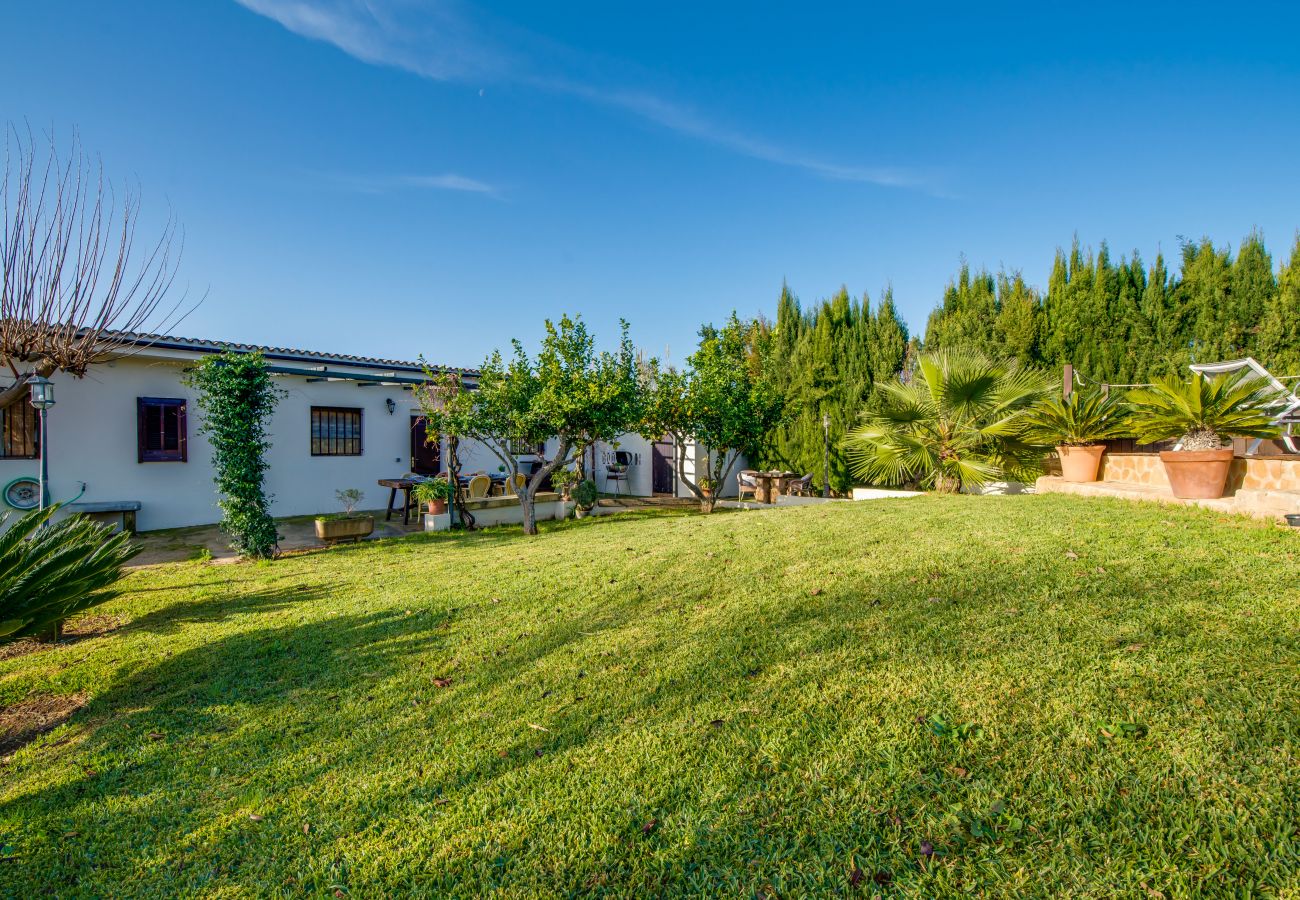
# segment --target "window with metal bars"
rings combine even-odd
[[[138,462],[176,461],[187,462],[187,426],[186,403],[185,399],[141,397],[137,399]]]
[[[362,409],[356,408],[320,407],[314,405],[311,409],[311,456],[362,456]]]
[[[39,440],[38,412],[32,407],[28,396],[25,394],[0,411],[0,458],[21,459],[34,459],[40,456]]]

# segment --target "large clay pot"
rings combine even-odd
[[[1188,451],[1161,451],[1160,456],[1174,496],[1185,499],[1215,499],[1223,496],[1234,454],[1230,447],[1216,450]]]
[[[1104,444],[1093,444],[1091,445],[1063,445],[1056,448],[1060,460],[1063,479],[1068,482],[1096,482],[1101,459],[1105,449]]]
[[[447,501],[444,497],[439,499],[431,500],[427,501],[427,509],[429,514],[436,515],[441,515],[446,513],[447,509]]]

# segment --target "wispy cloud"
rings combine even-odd
[[[903,167],[855,165],[833,162],[772,143],[723,124],[689,106],[649,92],[563,74],[575,52],[515,31],[513,38],[530,46],[523,50],[507,50],[480,29],[455,0],[416,3],[411,0],[235,0],[248,9],[273,20],[300,36],[328,43],[363,62],[399,68],[436,81],[516,84],[579,98],[593,104],[621,111],[661,128],[747,157],[801,170],[829,179],[935,192],[934,179],[926,173]],[[496,194],[495,190],[430,183],[422,186]],[[551,67],[534,62],[533,56],[550,57]]]
[[[439,190],[480,194],[500,199],[503,193],[499,187],[476,179],[454,173],[432,174],[361,175],[330,173],[322,177],[333,186],[341,189],[364,193],[380,194],[403,190]]]

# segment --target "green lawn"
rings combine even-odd
[[[174,564],[133,573],[127,596],[99,610],[121,620],[116,631],[0,661],[0,707],[75,694],[88,702],[69,722],[16,751],[0,772],[0,895],[137,895],[510,896],[686,894],[733,897],[1039,895],[1155,897],[1300,894],[1300,602],[1300,535],[1282,528],[1195,511],[1059,496],[993,498],[945,497],[697,516],[631,515],[550,527],[534,540],[504,529],[468,536],[422,535],[250,565]]]

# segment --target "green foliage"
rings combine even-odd
[[[270,498],[265,494],[266,452],[270,447],[265,429],[282,392],[274,383],[260,353],[227,352],[204,358],[189,374],[186,382],[199,393],[198,404],[204,415],[198,434],[206,435],[212,447],[212,458],[220,507],[223,512],[222,529],[230,537],[233,548],[242,555],[255,558],[272,558],[277,551],[278,537],[275,523],[270,514]]]
[[[123,565],[140,551],[130,543],[130,535],[124,532],[117,533],[82,516],[72,516],[50,524],[49,520],[59,507],[55,504],[43,510],[34,510],[19,517],[0,537],[0,644],[45,633],[66,618],[111,599],[119,593],[113,587],[121,577]],[[10,514],[0,515],[0,531],[9,523]]]
[[[572,489],[582,478],[580,473],[575,469],[566,467],[557,469],[552,473],[551,482],[554,489],[564,495],[570,495]]]
[[[1274,276],[1272,260],[1259,233],[1251,233],[1241,244],[1235,257],[1206,238],[1181,246],[1179,274],[1171,277],[1161,256],[1148,269],[1137,255],[1114,262],[1104,242],[1096,253],[1083,251],[1076,239],[1069,252],[1058,250],[1044,296],[1027,287],[1018,274],[993,276],[984,271],[974,273],[964,264],[930,318],[925,337],[926,349],[969,348],[991,355],[1012,355],[1022,363],[1058,369],[1069,362],[1091,382],[1134,384],[1185,371],[1189,363],[1219,361],[1251,355],[1279,374],[1300,373],[1300,275],[1292,274],[1300,257],[1300,240],[1280,278]]]
[[[1036,404],[1028,410],[1023,420],[1028,440],[1047,446],[1094,444],[1129,434],[1126,409],[1117,395],[1105,395],[1098,387],[1075,389],[1067,399],[1057,394]]]
[[[650,440],[670,434],[675,437],[677,479],[710,508],[717,494],[705,495],[704,482],[717,486],[723,485],[740,455],[752,458],[759,453],[766,435],[783,420],[785,402],[764,369],[754,342],[762,338],[756,322],[741,322],[734,313],[721,330],[708,325],[701,329],[699,346],[688,359],[688,371],[661,370],[652,362],[643,373],[643,415],[638,429]],[[697,457],[693,477],[685,472],[685,453],[692,438],[707,454],[707,461]]]
[[[456,491],[450,481],[444,478],[431,478],[416,485],[412,492],[418,501],[425,503],[440,501],[450,501],[455,495]]]
[[[639,370],[627,323],[623,322],[616,352],[595,352],[593,339],[581,319],[563,316],[558,324],[546,321],[543,343],[535,359],[529,355],[518,340],[513,341],[514,354],[508,359],[496,352],[482,365],[475,390],[466,389],[454,375],[435,376],[430,387],[420,393],[427,433],[475,439],[491,450],[511,476],[520,473],[514,447],[547,445],[539,467],[528,480],[523,499],[524,529],[527,534],[537,534],[534,510],[536,493],[547,476],[576,459],[584,448],[597,441],[610,442],[635,427],[642,417]]]
[[[910,482],[948,492],[1003,479],[1031,481],[1040,470],[1042,451],[1026,434],[1026,411],[1043,398],[1046,388],[1042,377],[1011,362],[996,361],[972,351],[950,350],[922,354],[911,382],[897,381],[878,385],[878,405],[864,415],[865,423],[851,433],[845,443],[855,474],[874,483],[897,484]]]
[[[595,482],[589,479],[584,479],[577,482],[572,489],[571,498],[580,509],[589,510],[595,506],[599,498],[599,493]]]
[[[348,488],[336,490],[335,494],[336,498],[344,510],[344,516],[351,517],[354,513],[356,508],[364,497],[364,492],[357,488]]]
[[[861,410],[871,399],[873,382],[897,377],[903,369],[909,339],[907,329],[897,311],[891,290],[886,290],[874,312],[868,297],[852,299],[846,289],[805,313],[788,286],[783,286],[774,329],[768,341],[758,343],[764,376],[783,399],[785,411],[778,427],[770,430],[753,459],[757,464],[814,474],[818,486],[824,479],[824,453],[827,431],[831,450],[829,478],[833,490],[843,493],[853,484],[848,461],[841,449],[841,438],[856,423]]]
[[[1277,375],[1300,375],[1300,237],[1298,237],[1292,251],[1289,263],[1282,270],[1279,280],[1279,289],[1273,302],[1268,305],[1262,320],[1258,336],[1259,359]]]
[[[1174,377],[1159,378],[1151,387],[1132,390],[1127,394],[1131,409],[1131,424],[1141,442],[1150,443],[1177,438],[1183,439],[1183,449],[1213,449],[1222,445],[1224,438],[1233,436],[1259,438],[1277,437],[1281,429],[1272,423],[1280,397],[1268,381],[1248,371],[1193,378],[1188,382]]]

